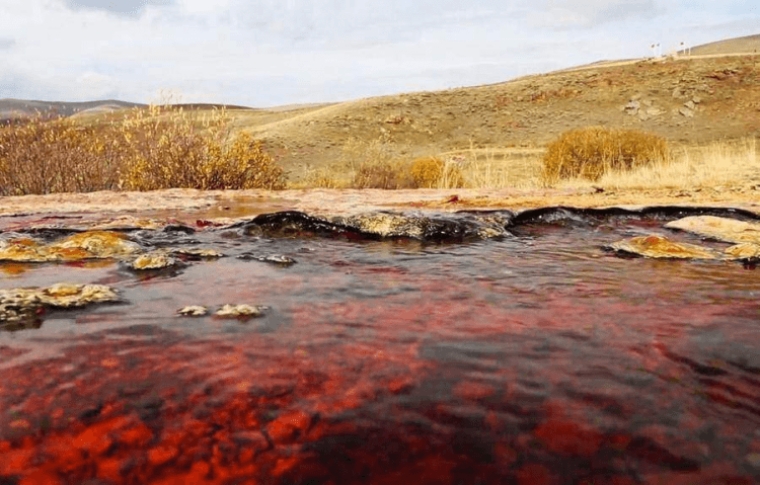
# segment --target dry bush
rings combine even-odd
[[[113,130],[78,126],[73,122],[65,119],[52,121],[37,118],[23,124],[0,127],[0,195],[43,194],[57,192],[83,192],[115,188],[118,184],[120,163],[123,155]]]
[[[415,188],[458,188],[464,186],[464,178],[460,169],[456,163],[450,162],[445,162],[439,158],[435,157],[423,157],[412,161],[410,167],[410,174]]]
[[[361,188],[395,189],[408,188],[411,186],[405,165],[399,162],[372,163],[364,162],[358,167],[350,185],[355,188]]]
[[[543,179],[545,183],[551,184],[563,179],[582,178],[595,181],[600,179],[604,174],[616,171],[629,171],[635,168],[658,164],[662,165],[670,161],[670,154],[666,140],[656,135],[633,130],[611,129],[599,127],[591,127],[564,132],[559,139],[549,145],[543,160]]]
[[[123,133],[131,154],[125,168],[124,188],[135,190],[152,190],[178,187],[208,190],[261,188],[279,189],[284,187],[284,173],[263,150],[261,143],[244,133],[232,138],[229,121],[224,110],[216,110],[211,117],[202,120],[199,126],[180,109],[163,108],[155,106],[146,111],[138,111],[123,123]]]
[[[349,140],[344,146],[344,165],[348,166],[353,174],[350,184],[351,187],[361,189],[365,188],[396,189],[411,187],[412,183],[405,165],[397,160],[397,156],[392,138],[388,133],[384,132],[376,139],[368,141],[356,139]]]
[[[177,187],[204,189],[283,188],[284,173],[263,150],[261,143],[244,134],[237,137],[232,136],[225,110],[216,111],[213,115],[197,122],[178,108],[152,106],[147,109],[130,110],[123,118],[106,122],[85,124],[69,119],[50,121],[38,119],[25,124],[0,127],[0,195],[36,194],[58,192],[83,192],[114,189],[151,190]]]

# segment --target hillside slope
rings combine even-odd
[[[7,120],[29,117],[39,114],[46,116],[71,116],[77,113],[89,110],[95,109],[101,106],[110,106],[114,108],[129,108],[146,106],[140,104],[127,102],[116,100],[103,100],[83,102],[54,102],[31,100],[24,100],[8,98],[0,99],[0,122]]]
[[[541,147],[565,130],[592,125],[642,129],[659,134],[674,142],[690,144],[760,135],[760,56],[733,56],[729,57],[646,60],[527,77],[496,85],[378,97],[283,113],[259,112],[254,115],[244,111],[235,114],[237,126],[266,141],[268,147],[295,181],[303,175],[305,167],[321,167],[339,160],[343,154],[343,148],[352,138],[370,142],[381,137],[393,140],[392,147],[399,158],[411,158],[467,148]]]
[[[719,41],[693,47],[691,50],[691,55],[719,55],[743,53],[760,54],[760,34]]]

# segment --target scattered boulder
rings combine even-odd
[[[694,113],[693,110],[685,106],[679,108],[678,113],[683,116],[689,118],[690,118],[694,117]]]
[[[244,304],[232,305],[234,304],[226,304],[216,312],[216,316],[226,318],[243,318],[258,317],[263,315],[263,311],[266,307],[256,306],[252,306]]]
[[[180,267],[185,265],[184,263],[178,259],[170,255],[167,251],[161,250],[151,252],[141,255],[132,261],[127,263],[127,267],[135,271],[160,270]]]
[[[33,289],[11,289],[7,290],[0,290],[0,330],[5,330],[12,331],[27,328],[37,328],[41,325],[42,321],[40,316],[43,310],[42,305],[37,291]]]
[[[203,306],[196,305],[192,306],[187,306],[177,311],[178,314],[182,316],[190,316],[194,317],[207,315],[208,309]]]
[[[713,260],[722,258],[721,254],[708,248],[686,243],[681,243],[672,241],[665,237],[657,235],[651,235],[649,236],[641,236],[613,243],[607,248],[617,253],[641,256],[651,258],[690,259]]]
[[[70,284],[60,283],[47,288],[24,288],[0,290],[0,330],[17,330],[27,328],[38,328],[41,324],[40,316],[46,307],[66,309],[83,307],[89,304],[118,301],[118,297],[114,290],[106,286],[100,285],[92,285]]]
[[[239,255],[237,259],[248,261],[252,260],[269,263],[285,266],[290,266],[296,263],[294,259],[284,255],[268,255],[266,256],[258,255],[248,252],[246,252]]]
[[[639,112],[641,105],[639,101],[633,100],[624,106],[624,112],[629,115],[633,116],[635,115]]]
[[[85,306],[92,303],[112,302],[118,300],[118,297],[114,290],[104,285],[92,285],[70,284],[60,283],[44,289],[40,290],[39,295],[40,301],[45,305],[58,308],[72,308]]]
[[[725,242],[737,244],[744,243],[752,243],[760,245],[760,224],[713,216],[691,216],[667,223],[665,227],[669,229],[675,229],[696,234],[700,236]]]
[[[646,110],[646,114],[650,117],[655,117],[660,115],[663,114],[663,110],[657,107],[651,107]]]

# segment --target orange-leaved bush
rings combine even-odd
[[[670,152],[666,140],[660,136],[635,130],[615,129],[600,127],[589,127],[565,132],[555,141],[549,145],[543,159],[543,172],[542,177],[545,183],[551,184],[563,179],[583,178],[595,181],[600,179],[604,174],[613,171],[625,171],[648,165],[668,163],[670,159]]]

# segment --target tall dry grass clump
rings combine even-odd
[[[366,188],[393,189],[407,188],[411,186],[410,178],[402,163],[398,160],[393,141],[389,133],[382,133],[378,138],[367,141],[359,139],[351,139],[344,145],[343,150],[344,165],[353,173],[349,185],[354,188],[362,189]]]
[[[448,162],[436,157],[425,157],[412,160],[409,170],[415,188],[461,188],[464,184],[464,177],[459,167],[455,163]]]
[[[646,166],[667,164],[670,160],[670,152],[666,140],[656,135],[635,130],[613,129],[598,127],[591,127],[569,131],[562,134],[559,139],[549,145],[543,159],[543,169],[542,178],[545,184],[552,184],[564,179],[581,178],[597,181],[606,173],[631,170]]]
[[[181,109],[168,106],[152,106],[147,109],[130,110],[124,117],[89,124],[69,119],[49,121],[36,119],[24,124],[0,127],[0,195],[40,194],[58,192],[86,192],[100,190],[152,190],[168,188],[224,189],[268,188],[273,189],[284,188],[285,174],[264,151],[261,143],[244,134],[233,136],[228,117],[222,109],[202,119],[190,116]]]

